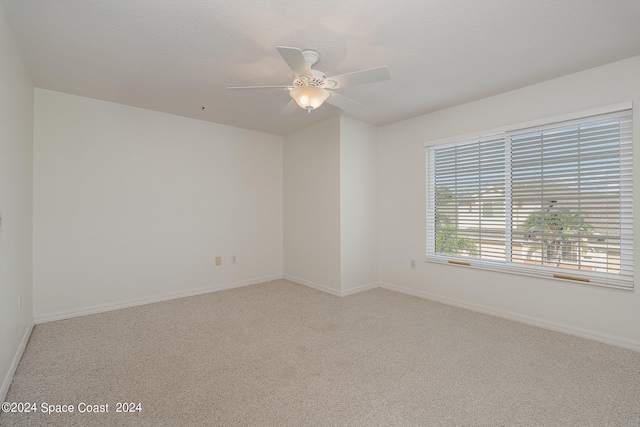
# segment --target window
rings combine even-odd
[[[472,267],[573,280],[614,287],[633,289],[632,174],[632,112],[629,104],[544,124],[524,125],[483,136],[468,137],[427,145],[427,260],[432,261],[468,265]]]

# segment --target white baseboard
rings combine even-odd
[[[283,275],[283,279],[302,285],[336,296],[341,296],[340,291],[309,281],[288,275]]]
[[[35,324],[66,319],[164,301],[219,291],[254,285],[280,279],[284,279],[339,297],[344,297],[380,287],[390,290],[457,307],[535,326],[592,340],[640,352],[640,342],[608,334],[601,333],[502,310],[498,310],[480,305],[388,283],[372,283],[347,290],[342,292],[322,285],[292,276],[285,275],[265,277],[248,281],[223,284],[192,290],[165,294],[158,296],[90,307],[84,309],[53,313],[35,317]],[[33,322],[27,329],[20,347],[0,391],[0,396],[6,395],[13,375],[33,328]]]
[[[0,390],[0,402],[4,402],[16,370],[27,344],[34,326],[34,321],[32,320],[26,329],[19,347],[16,352],[13,359],[12,363],[3,381],[2,386]]]
[[[344,297],[352,295],[373,289],[379,288],[381,284],[377,283],[371,283],[364,285],[360,286],[350,289],[341,292],[341,296]]]
[[[345,291],[339,291],[313,282],[298,278],[293,276],[285,275],[283,279],[315,289],[335,296],[344,297],[380,287],[379,283],[373,283],[356,287]]]
[[[254,285],[275,280],[282,279],[282,276],[269,276],[248,281],[237,282],[215,285],[207,287],[190,290],[169,293],[147,298],[143,298],[110,304],[103,304],[89,307],[77,310],[71,310],[35,316],[35,323],[37,324],[83,316],[148,304],[198,295],[225,290]]]
[[[640,342],[620,337],[588,330],[545,320],[520,314],[491,308],[429,293],[423,291],[419,291],[388,283],[381,283],[380,287],[390,290],[445,304],[497,317],[567,334],[635,351],[640,351]]]

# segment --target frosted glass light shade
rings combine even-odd
[[[328,91],[320,87],[310,86],[299,86],[290,90],[290,95],[300,107],[310,111],[322,105],[323,103],[330,95]]]

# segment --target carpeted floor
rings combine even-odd
[[[38,413],[0,413],[0,426],[112,426],[435,426],[640,426],[640,353],[448,306],[378,288],[342,299],[282,280],[259,285],[44,324],[36,326],[17,370],[6,401],[35,403]],[[74,413],[42,413],[43,405],[73,405]],[[117,403],[135,403],[133,413],[116,413]],[[85,404],[107,409],[109,413],[87,413]]]

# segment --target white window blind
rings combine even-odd
[[[505,260],[504,191],[500,186],[504,186],[505,176],[505,162],[504,137],[488,139],[468,141],[434,150],[435,218],[435,252],[441,254],[456,254],[473,256],[479,258]],[[502,243],[492,244],[496,241]]]
[[[427,256],[432,261],[461,263],[475,267],[570,279],[604,285],[633,288],[632,183],[632,111],[627,109],[572,120],[494,133],[489,137],[466,138],[449,144],[427,146],[427,223]]]

